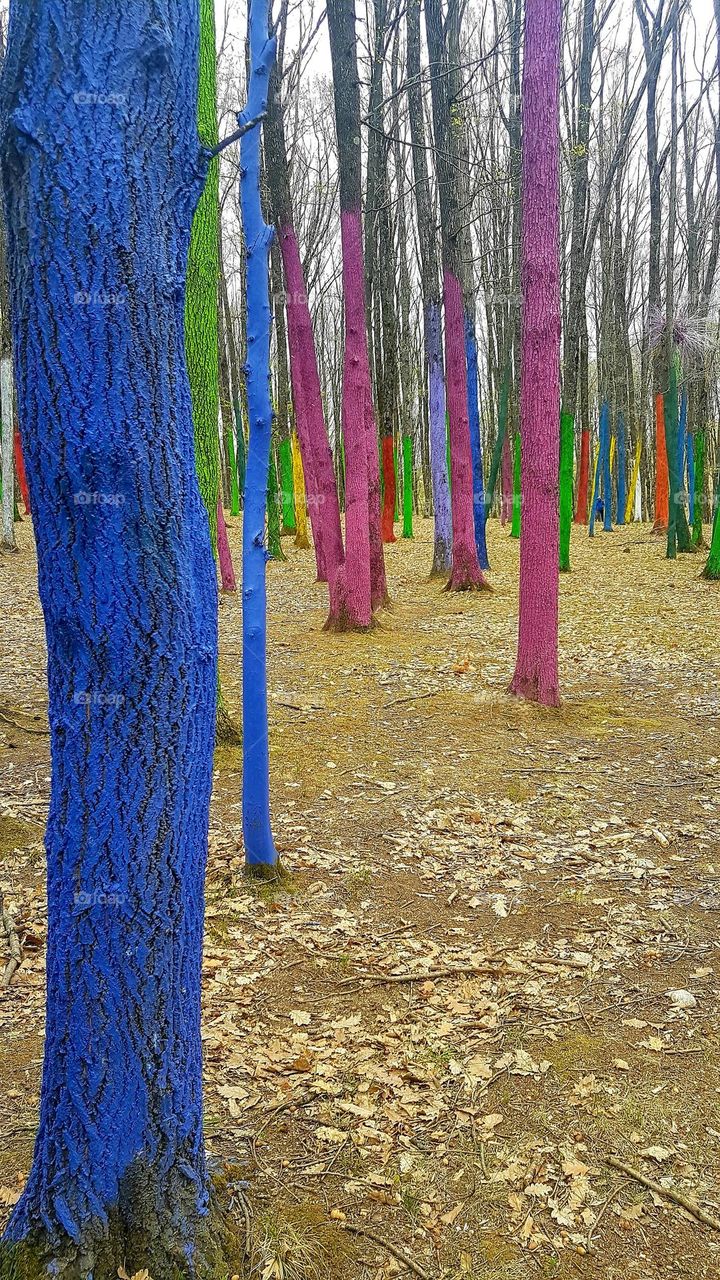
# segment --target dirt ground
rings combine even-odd
[[[517,618],[518,547],[495,522],[490,532],[493,593],[450,596],[429,580],[432,525],[419,521],[416,539],[386,548],[393,610],[369,636],[324,635],[325,589],[313,582],[313,557],[285,540],[288,562],[269,565],[272,808],[287,882],[261,886],[242,875],[239,748],[217,750],[210,851],[204,1002],[207,1142],[252,1239],[248,1271],[263,1280],[374,1280],[404,1274],[443,1280],[523,1280],[527,1277],[642,1280],[720,1277],[720,1093],[718,1007],[720,880],[720,587],[701,581],[699,556],[668,563],[647,525],[595,536],[573,530],[573,571],[561,583],[561,710],[525,706],[504,693],[513,669]],[[0,885],[25,937],[25,960],[0,1002],[0,1227],[29,1167],[40,1082],[45,931],[42,833],[49,783],[43,634],[28,521],[20,529],[21,554],[0,557]],[[241,600],[224,596],[220,610],[222,683],[232,711],[240,706]],[[706,1224],[672,1197],[678,1195],[716,1223]],[[229,522],[238,565],[239,522]]]

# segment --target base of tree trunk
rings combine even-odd
[[[373,617],[371,621],[368,625],[359,624],[345,610],[341,610],[336,614],[331,614],[326,621],[323,627],[323,631],[335,634],[341,634],[353,632],[365,633],[370,631],[375,628],[378,624],[377,620]]]
[[[183,1226],[181,1235],[172,1222],[160,1218],[157,1211],[158,1195],[146,1170],[132,1168],[120,1193],[121,1205],[109,1214],[108,1226],[88,1224],[86,1237],[78,1244],[66,1237],[54,1240],[41,1231],[18,1242],[0,1241],[0,1280],[46,1280],[49,1274],[62,1276],[64,1280],[117,1280],[118,1274],[134,1275],[146,1270],[153,1280],[223,1280],[235,1274],[241,1274],[249,1246],[244,1225],[234,1221],[221,1209],[222,1179],[211,1190],[209,1212],[200,1216],[193,1204],[187,1204],[181,1218]],[[176,1210],[188,1194],[177,1187],[172,1197]],[[179,1170],[176,1177],[181,1187],[188,1185],[184,1175]]]
[[[662,536],[667,535],[668,528],[667,524],[661,521],[655,523],[651,531],[653,535]]]
[[[720,580],[720,563],[716,563],[712,564],[707,564],[701,576],[703,579],[711,581],[716,581]]]
[[[264,863],[245,864],[244,873],[248,878],[260,881],[266,883],[284,883],[288,882],[290,878],[289,874],[282,863],[279,861],[272,866]]]
[[[510,694],[545,706],[558,707],[560,703],[559,688],[555,685],[545,685],[539,675],[527,676],[521,676],[516,673],[507,691]]]
[[[216,723],[216,745],[229,746],[242,746],[242,733],[224,706],[218,704]]]
[[[294,541],[294,546],[299,549],[307,550],[310,549],[311,545],[309,538],[307,534],[296,534]]]
[[[453,569],[444,589],[447,592],[464,592],[492,590],[491,584],[485,578],[481,570],[477,568],[461,567]]]

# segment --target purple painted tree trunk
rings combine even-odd
[[[525,18],[525,47],[522,96],[522,216],[521,243],[522,330],[520,403],[523,513],[520,552],[520,586],[518,655],[510,692],[545,705],[559,705],[558,666],[560,354],[561,307],[559,269],[559,101],[561,0],[527,0]]]
[[[451,566],[452,529],[449,487],[447,473],[446,408],[440,308],[437,303],[430,301],[425,306],[425,338],[429,385],[429,425],[431,470],[434,513],[434,548],[432,576],[447,576]]]
[[[452,569],[446,590],[470,590],[489,586],[479,566],[475,538],[473,503],[472,462],[468,409],[463,297],[460,281],[452,272],[446,269],[444,275],[445,335],[445,356],[447,376],[447,396],[450,431],[451,502],[453,535],[452,556]]]

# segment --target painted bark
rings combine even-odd
[[[588,500],[590,453],[590,431],[584,428],[581,433],[581,443],[577,495],[574,518],[576,523],[588,524]]]
[[[425,339],[428,373],[429,399],[429,432],[434,515],[434,546],[431,576],[446,576],[451,568],[452,528],[447,462],[446,403],[440,309],[439,302],[425,302]]]
[[[391,543],[396,540],[393,525],[395,516],[396,496],[396,485],[394,447],[392,434],[382,435],[383,491],[382,520],[382,537],[384,543]]]
[[[570,558],[570,545],[573,508],[574,417],[564,410],[561,414],[560,435],[560,552],[559,566],[561,572],[569,572],[571,567]]]
[[[196,460],[200,488],[208,515],[213,548],[217,549],[217,510],[219,490],[219,446],[218,425],[219,403],[218,326],[219,233],[219,161],[217,157],[210,162],[206,182],[199,200],[193,221],[187,272],[185,331],[188,372],[192,399]],[[213,148],[218,144],[216,97],[216,60],[214,6],[213,0],[199,0],[200,41],[198,71],[198,135],[204,147]]]
[[[300,549],[310,549],[310,542],[308,529],[305,478],[301,451],[297,435],[293,433],[291,437],[293,472],[293,481],[294,503],[296,515],[296,534],[294,545]]]
[[[314,334],[300,251],[294,227],[294,217],[278,69],[273,75],[265,127],[268,182],[285,277],[287,332],[295,422],[303,460],[308,506],[315,548],[318,577],[321,581],[332,580],[344,560],[340,514],[332,456],[326,429]]]
[[[379,523],[379,471],[373,413],[365,309],[361,203],[360,102],[354,5],[351,0],[329,0],[327,12],[331,51],[337,140],[338,144],[345,341],[342,395],[342,426],[345,468],[345,561],[330,584],[330,614],[325,627],[334,630],[366,629],[371,625],[375,591],[371,574],[371,551],[377,562],[377,542],[382,556]],[[370,507],[377,508],[376,533],[370,534],[376,511]]]
[[[237,1269],[218,1258],[203,1142],[200,1019],[203,900],[215,718],[217,593],[207,517],[198,488],[184,344],[184,283],[192,217],[202,180],[196,121],[198,28],[196,5],[188,0],[109,1],[91,12],[84,0],[14,4],[0,90],[0,110],[19,413],[37,537],[39,590],[46,623],[52,779],[46,840],[48,885],[47,1016],[39,1127],[29,1179],[0,1246],[2,1274],[58,1273],[101,1280],[146,1266],[157,1280],[186,1273],[189,1256],[198,1277]]]
[[[412,143],[412,156],[422,280],[425,358],[427,381],[430,460],[434,518],[434,546],[431,576],[447,576],[451,567],[452,526],[446,457],[446,410],[440,310],[440,272],[427,158],[425,122],[421,77],[420,0],[408,0],[406,15],[407,25],[407,66],[409,119]]]
[[[248,131],[241,140],[240,199],[247,262],[247,386],[249,430],[243,527],[243,563],[242,586],[243,618],[243,779],[242,812],[246,862],[251,870],[273,869],[278,861],[270,824],[266,628],[266,565],[265,524],[273,414],[270,390],[270,337],[272,320],[269,296],[269,256],[273,233],[263,219],[260,184],[260,124]],[[248,101],[239,118],[240,125],[259,119],[266,110],[269,78],[275,55],[275,38],[268,39],[268,0],[249,0],[248,33],[250,56]]]
[[[14,526],[14,452],[13,444],[14,428],[14,415],[13,374],[12,357],[5,353],[0,359],[0,408],[1,428],[0,447],[2,479],[2,546],[8,550],[16,550],[16,544]]]
[[[453,539],[451,572],[446,590],[472,590],[488,586],[478,563],[473,513],[473,482],[469,416],[460,240],[462,229],[458,182],[459,160],[457,131],[452,128],[449,89],[449,65],[440,0],[425,0],[426,31],[430,58],[434,140],[440,200],[444,306],[445,314],[445,361],[450,453],[450,489]]]
[[[509,691],[545,705],[559,704],[558,655],[559,540],[558,501],[560,413],[559,107],[561,0],[526,0],[522,104],[523,116],[521,274],[522,301],[520,417],[521,421],[523,514],[520,550],[520,601],[517,663]]]
[[[520,539],[522,520],[522,472],[521,461],[522,455],[521,436],[519,430],[515,434],[513,445],[512,505],[511,537]]]
[[[237,587],[222,503],[219,496],[217,509],[218,549],[218,556],[221,574],[221,587],[223,592],[230,593],[236,592]]]
[[[413,440],[411,435],[405,435],[402,442],[403,458],[403,524],[402,537],[408,539],[413,538]]]
[[[14,434],[14,451],[15,467],[18,483],[25,508],[26,516],[31,514],[30,500],[27,482],[24,462],[24,458],[19,430],[15,427]]]
[[[625,523],[625,514],[627,498],[627,436],[624,415],[620,412],[617,418],[616,434],[617,442],[617,468],[616,491],[617,498],[616,523],[622,527]]]
[[[606,422],[606,446],[603,456],[603,488],[604,508],[603,527],[605,532],[612,532],[612,516],[613,494],[611,458],[612,454],[610,407],[606,400],[600,414],[605,414]]]
[[[486,541],[486,517],[478,381],[478,354],[474,323],[466,312],[465,317],[465,343],[468,395],[468,409],[473,475],[473,513],[476,549],[480,568],[484,570],[490,569]]]
[[[655,518],[653,532],[659,534],[664,533],[668,530],[669,508],[669,477],[666,442],[665,425],[665,412],[664,397],[661,392],[655,395],[655,433],[656,455],[655,510]]]
[[[506,428],[502,447],[501,462],[501,525],[503,526],[512,519],[513,501],[513,451],[510,437]]]

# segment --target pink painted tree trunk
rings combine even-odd
[[[343,561],[343,545],[338,497],[332,457],[326,429],[314,337],[298,242],[292,225],[280,224],[279,239],[284,268],[287,297],[286,307],[291,380],[295,410],[295,418],[305,475],[308,508],[315,546],[319,580],[332,582]]]
[[[330,584],[330,614],[326,627],[335,630],[367,628],[371,625],[373,609],[388,602],[380,521],[380,488],[377,434],[374,413],[367,336],[361,201],[362,154],[360,145],[361,123],[361,103],[357,56],[356,14],[354,0],[328,0],[327,15],[332,60],[341,222],[345,335],[343,379],[342,420],[345,452],[345,562]]]
[[[361,213],[342,211],[341,222],[345,332],[342,404],[342,423],[345,458],[345,561],[330,582],[330,614],[326,627],[331,630],[365,629],[370,627],[372,620],[370,554],[370,524],[367,443],[368,399],[372,399],[365,319],[364,278]]]
[[[522,309],[520,411],[523,512],[520,551],[520,585],[518,655],[510,692],[547,705],[559,705],[558,657],[560,361],[561,308],[559,258],[559,104],[561,0],[526,0],[522,100],[522,200],[521,267]]]
[[[236,592],[236,581],[225,521],[221,498],[219,496],[217,507],[217,535],[218,553],[221,575],[221,586],[223,592]]]

